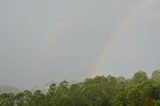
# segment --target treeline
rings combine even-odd
[[[69,84],[66,80],[62,82],[57,85],[55,84],[51,84],[49,89],[47,93],[45,94],[40,90],[36,90],[33,94],[32,92],[27,90],[23,92],[18,93],[14,95],[13,93],[4,93],[0,95],[0,106],[160,106],[160,70],[157,70],[152,73],[151,79],[150,77],[149,79],[146,73],[142,71],[140,71],[134,74],[134,76],[130,79],[126,79],[123,77],[115,77],[110,75],[106,77],[104,76],[98,76],[94,78],[89,78],[81,82],[73,84]]]

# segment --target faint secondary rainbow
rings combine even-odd
[[[62,45],[62,41],[61,41],[64,36],[63,32],[64,34],[66,31],[71,29],[72,25],[71,21],[69,21],[71,20],[67,18],[61,19],[60,17],[60,19],[54,22],[52,22],[53,24],[51,28],[52,29],[49,29],[50,32],[48,33],[43,41],[44,41],[42,46],[37,51],[35,55],[36,58],[34,59],[36,60],[34,64],[34,70],[36,70],[40,73],[44,73],[41,75],[46,75],[47,77],[46,73],[47,74],[45,70],[48,70],[48,66],[50,62],[51,63],[53,58],[57,56],[55,56],[56,53],[55,52],[58,47]]]
[[[98,72],[100,71],[101,66],[103,62],[104,56],[105,58],[108,52],[112,46],[115,40],[117,40],[120,36],[125,31],[127,27],[127,25],[131,23],[133,19],[132,18],[137,15],[140,10],[143,6],[145,0],[138,0],[138,2],[130,9],[129,10],[127,14],[121,19],[115,28],[115,29],[112,33],[110,39],[105,42],[104,46],[97,57],[95,64],[91,67],[91,74],[90,72],[89,77],[94,77],[97,73]]]

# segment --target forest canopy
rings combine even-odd
[[[160,106],[160,70],[155,70],[152,74],[151,78],[150,79],[144,71],[139,71],[133,75],[133,77],[129,79],[119,76],[121,77],[115,77],[110,75],[106,76],[97,76],[93,78],[88,78],[81,82],[70,84],[70,83],[66,81],[62,81],[61,83],[57,84],[52,83],[48,89],[47,93],[42,92],[41,90],[37,90],[34,92],[32,92],[28,90],[14,94],[15,93],[1,93],[0,96],[0,106]]]

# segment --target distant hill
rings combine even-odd
[[[5,86],[1,85],[0,86],[0,94],[3,93],[11,93],[9,92],[14,93],[20,92],[19,91],[19,89],[15,87],[9,86],[3,85]]]

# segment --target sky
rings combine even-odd
[[[9,85],[24,88],[29,88],[35,86],[41,86],[51,81],[64,81],[62,80],[76,81],[84,79],[91,76],[104,75],[123,76],[129,78],[136,72],[139,70],[144,70],[149,76],[156,69],[160,68],[160,41],[159,43],[160,35],[160,0],[0,0],[0,85]]]

